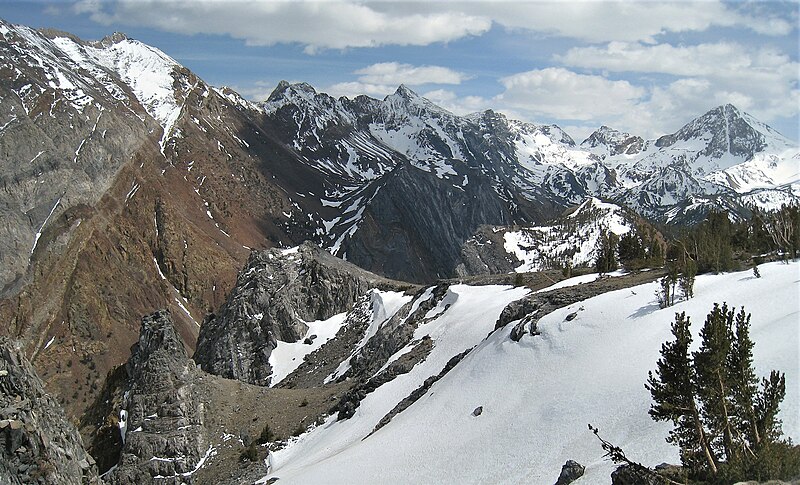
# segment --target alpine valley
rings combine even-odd
[[[32,29],[0,20],[0,417],[0,483],[30,483],[285,483],[555,483],[567,459],[587,465],[581,483],[609,483],[613,467],[586,426],[590,421],[647,466],[679,462],[678,449],[665,441],[669,426],[649,420],[645,382],[669,333],[674,310],[659,307],[653,296],[664,270],[614,272],[602,279],[591,271],[606,233],[639,235],[659,245],[667,234],[693,227],[714,211],[726,211],[732,221],[800,202],[800,146],[729,103],[706,112],[671,134],[651,140],[603,126],[579,144],[558,126],[515,121],[493,110],[457,117],[403,86],[382,100],[362,96],[336,99],[305,84],[279,83],[266,101],[250,102],[229,88],[212,86],[159,50],[118,33],[91,43],[64,32]],[[800,440],[800,367],[798,363],[798,263],[762,264],[763,279],[738,272],[698,275],[696,297],[676,304],[699,324],[713,302],[735,301],[753,313],[754,359],[759,376],[775,368],[785,371],[787,393],[780,414],[786,436]]]

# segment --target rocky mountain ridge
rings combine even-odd
[[[139,316],[169,307],[179,336],[192,349],[205,316],[220,309],[253,249],[292,248],[308,240],[379,275],[420,283],[453,276],[463,260],[462,246],[481,226],[541,225],[592,195],[626,204],[649,217],[680,223],[699,216],[712,205],[739,211],[743,202],[770,204],[794,200],[793,179],[783,152],[771,152],[779,137],[740,112],[725,108],[701,124],[709,130],[687,130],[663,147],[646,141],[638,155],[629,154],[639,142],[605,159],[576,145],[560,127],[513,121],[492,110],[464,117],[449,113],[403,86],[382,101],[366,97],[334,99],[303,84],[281,83],[265,103],[249,102],[229,89],[213,87],[157,49],[119,34],[92,43],[64,33],[34,30],[0,21],[0,131],[3,226],[0,230],[1,320],[9,322],[2,330],[18,338],[47,385],[73,417],[81,414],[99,394],[104,374],[121,363],[138,337]],[[752,158],[719,171],[695,173],[687,161],[703,150],[685,144],[727,127],[738,126],[736,148],[753,139]],[[764,136],[762,144],[735,120],[736,115]],[[716,148],[702,157],[716,160]],[[737,148],[736,161],[747,155]]]
[[[547,224],[524,226],[483,226],[462,247],[462,263],[456,268],[459,276],[480,275],[514,272],[523,273],[555,269],[591,267],[596,260],[598,244],[603,232],[610,232],[619,237],[630,232],[643,236],[654,236],[658,231],[634,213],[619,206],[590,197],[577,206],[566,211],[559,217]]]

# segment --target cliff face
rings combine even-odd
[[[345,245],[345,257],[359,266],[406,281],[427,282],[452,276],[460,259],[461,244],[482,224],[510,224],[514,218],[506,204],[493,189],[491,181],[476,170],[469,171],[470,183],[459,188],[449,181],[437,178],[409,164],[401,166],[383,178],[380,188],[365,211],[358,230]]]
[[[0,482],[11,485],[36,483],[41,484],[100,484],[94,459],[85,451],[80,434],[66,418],[64,411],[54,398],[45,392],[41,381],[19,347],[12,340],[0,339]]]
[[[332,256],[314,245],[307,243],[294,249],[282,250],[274,249],[252,253],[227,301],[218,314],[206,320],[201,328],[194,359],[206,372],[259,385],[268,385],[271,381],[272,369],[269,363],[270,356],[278,341],[295,342],[303,337],[308,329],[307,322],[327,319],[337,314],[350,310],[356,301],[372,287],[395,287],[399,284],[380,277]]]
[[[123,442],[122,451],[118,464],[107,476],[108,482],[117,484],[150,483],[156,477],[162,477],[175,483],[182,481],[189,482],[196,469],[206,460],[211,449],[205,429],[204,401],[196,385],[199,375],[176,332],[169,312],[160,311],[143,318],[139,340],[132,349],[131,356],[126,366],[128,381],[119,417],[119,426]]]

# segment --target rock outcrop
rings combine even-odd
[[[510,338],[515,341],[521,340],[526,334],[533,336],[538,335],[538,323],[540,318],[556,310],[603,293],[655,280],[663,274],[659,271],[646,271],[621,277],[609,278],[599,278],[592,282],[541,292],[534,292],[518,300],[512,302],[503,309],[495,325],[495,330],[504,327],[510,323],[516,322],[510,333]],[[566,316],[565,321],[572,321],[580,315],[581,307]]]
[[[573,460],[568,460],[562,467],[561,472],[555,485],[568,485],[584,475],[585,467]]]
[[[157,478],[165,483],[191,483],[193,474],[201,467],[213,449],[205,432],[205,398],[196,385],[200,373],[193,364],[176,332],[169,311],[160,311],[143,318],[139,341],[133,346],[131,357],[127,364],[128,382],[119,423],[124,444],[118,465],[107,474],[107,481],[113,484],[140,484],[151,483]]]
[[[0,339],[0,483],[12,485],[33,484],[72,485],[101,484],[93,458],[85,451],[81,437],[73,425],[66,419],[63,409],[44,389],[42,383],[18,346],[12,340]]]
[[[305,322],[327,319],[334,315],[350,310],[358,299],[370,289],[376,287],[397,288],[399,284],[375,275],[334,257],[310,243],[305,243],[297,248],[286,250],[273,249],[252,253],[227,301],[218,314],[211,316],[202,324],[194,360],[209,373],[258,385],[270,385],[272,370],[268,360],[278,341],[293,342],[303,339],[308,328]]]

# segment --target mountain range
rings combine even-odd
[[[403,351],[411,368],[432,350],[415,329],[428,324],[461,294],[441,280],[591,264],[599,232],[609,228],[619,234],[645,226],[680,227],[698,222],[712,209],[725,209],[735,218],[747,217],[752,207],[769,209],[800,201],[800,147],[732,104],[713,108],[675,132],[651,140],[603,126],[579,144],[558,126],[517,121],[491,110],[464,116],[452,114],[402,85],[383,100],[363,96],[336,99],[306,84],[281,82],[265,101],[251,102],[229,88],[211,86],[162,51],[118,33],[97,41],[85,41],[65,32],[32,29],[0,20],[0,309],[0,319],[70,417],[81,420],[84,437],[108,431],[109,403],[121,404],[122,383],[111,380],[136,342],[180,340],[205,374],[183,361],[165,363],[171,382],[197,383],[207,375],[236,379],[256,390],[283,382],[308,387],[341,386],[326,396],[342,400],[335,411],[344,419],[388,368],[392,354]],[[303,384],[280,356],[304,359],[294,346],[315,334],[307,348],[341,358],[321,359],[312,384]],[[190,455],[198,461],[208,449],[206,430],[193,435]],[[129,375],[152,380],[134,349]],[[308,331],[341,314],[333,334]],[[515,299],[525,295],[510,292],[497,301],[497,314]],[[124,458],[152,451],[146,443],[135,452],[116,442]],[[189,421],[200,420],[200,410],[176,404]],[[124,392],[143,391],[140,407],[155,398],[135,384]],[[444,365],[466,347],[431,360]],[[159,309],[168,309],[141,325],[140,318]],[[141,471],[120,470],[121,475],[135,481]],[[99,408],[108,411],[99,421],[89,419]],[[159,334],[143,336],[144,328],[158,328]],[[493,326],[499,316],[492,314],[483,323]],[[188,471],[173,464],[172,475]],[[338,339],[350,327],[350,340]]]

